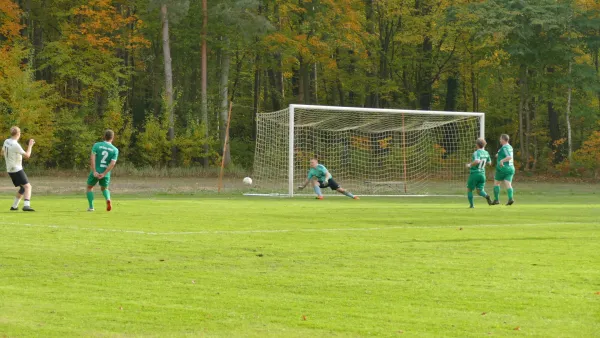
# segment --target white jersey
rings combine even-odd
[[[23,170],[22,163],[22,156],[26,153],[19,143],[11,138],[4,141],[3,150],[7,168],[7,173],[14,173]]]

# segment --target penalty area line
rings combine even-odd
[[[67,226],[40,224],[5,222],[0,222],[0,225],[46,228],[61,230],[83,231],[132,234],[155,236],[197,235],[226,235],[249,234],[266,234],[289,233],[316,233],[339,232],[357,232],[382,231],[412,229],[451,229],[462,228],[466,229],[473,228],[500,227],[526,227],[545,226],[568,225],[576,225],[591,224],[586,222],[562,222],[540,223],[491,224],[469,225],[424,226],[413,226],[409,225],[403,226],[377,227],[353,228],[328,228],[320,229],[314,228],[310,229],[272,229],[240,230],[212,230],[190,231],[168,232],[158,232],[138,230],[116,229],[95,228],[85,227]]]

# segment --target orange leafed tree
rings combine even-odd
[[[18,5],[11,0],[0,0],[0,36],[2,36],[10,43],[14,39],[20,37],[20,32],[24,27],[19,21],[22,13]]]

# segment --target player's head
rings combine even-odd
[[[21,135],[21,131],[19,127],[15,126],[14,126],[10,128],[11,138],[18,140],[19,139]]]
[[[510,140],[510,138],[508,134],[502,134],[500,137],[500,143],[503,145],[508,144]]]
[[[107,142],[112,142],[114,138],[114,132],[111,130],[109,129],[105,131],[104,136],[104,140]]]
[[[481,149],[485,148],[485,147],[487,143],[484,138],[479,138],[476,140],[476,144],[479,149]]]
[[[311,168],[315,168],[317,167],[319,163],[317,157],[315,156],[316,157],[312,157],[310,161],[310,166]]]

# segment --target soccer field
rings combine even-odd
[[[472,337],[485,336],[600,337],[600,210],[594,189],[574,189],[516,194],[517,205],[489,207],[478,197],[475,209],[469,209],[466,198],[366,198],[356,201],[341,197],[318,201],[306,198],[289,199],[166,195],[114,195],[114,210],[108,213],[100,209],[104,202],[98,193],[96,213],[87,213],[84,195],[34,196],[35,213],[9,212],[10,194],[0,200],[0,337],[126,336],[174,337],[179,336],[264,337],[367,336]]]

